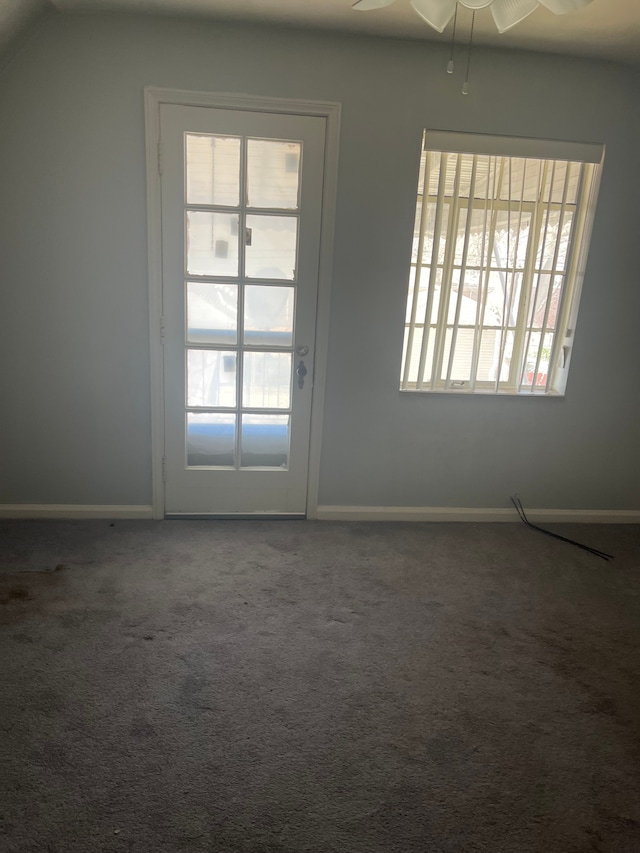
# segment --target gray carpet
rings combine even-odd
[[[195,522],[0,522],[0,731],[0,848],[3,853],[298,853],[466,853],[471,850],[492,853],[637,853],[640,849],[640,528],[633,526],[566,526],[555,529],[616,555],[611,563],[517,525]]]

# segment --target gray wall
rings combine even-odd
[[[320,501],[325,504],[500,507],[516,489],[530,507],[640,509],[640,414],[638,240],[638,73],[622,66],[549,56],[478,50],[474,56],[471,96],[460,95],[461,77],[445,75],[446,50],[428,44],[145,18],[54,16],[34,32],[0,75],[0,341],[1,377],[0,503],[150,503],[150,425],[144,156],[142,91],[145,85],[339,101],[343,111],[327,389]],[[421,129],[425,127],[605,142],[607,156],[566,399],[463,398],[403,394],[398,391],[403,318]]]

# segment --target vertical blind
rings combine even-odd
[[[401,390],[439,390],[543,393],[553,391],[553,366],[559,362],[577,274],[579,253],[598,156],[602,158],[601,146],[581,145],[572,152],[581,159],[551,159],[540,154],[568,154],[567,144],[522,140],[515,147],[509,138],[475,137],[478,150],[468,154],[469,134],[439,134],[427,133],[421,161],[407,308]],[[504,154],[510,145],[520,156]]]

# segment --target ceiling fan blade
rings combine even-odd
[[[484,8],[490,5],[495,0],[459,0],[460,4],[471,10],[476,10]]]
[[[590,4],[594,0],[539,0],[539,2],[551,11],[559,15],[584,8]]]
[[[497,28],[500,33],[503,33],[519,23],[536,9],[539,5],[538,0],[494,0],[491,10]]]
[[[357,0],[352,4],[352,8],[361,11],[366,11],[384,7],[390,5],[395,1],[393,0]]]
[[[443,32],[455,13],[456,4],[456,0],[411,0],[411,6],[424,21],[439,32]]]

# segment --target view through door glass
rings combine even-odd
[[[185,135],[186,208],[185,213],[187,336],[187,410],[186,449],[188,466],[259,467],[288,467],[298,233],[302,143],[194,133]],[[220,279],[216,281],[202,281],[203,277]]]

